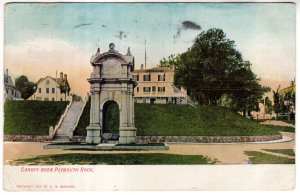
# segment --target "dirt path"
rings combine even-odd
[[[280,126],[295,127],[295,125],[287,123],[283,121],[271,120],[267,120],[265,121],[260,123],[260,124],[267,125]]]
[[[44,143],[35,143],[13,142],[4,142],[4,163],[8,165],[10,160],[34,157],[40,155],[62,154],[67,153],[129,153],[168,153],[172,154],[193,155],[202,155],[207,156],[212,159],[217,159],[222,164],[245,164],[248,158],[244,153],[244,151],[257,151],[266,152],[260,150],[265,149],[294,149],[295,141],[293,141],[278,143],[266,143],[262,144],[254,143],[247,143],[225,144],[169,144],[169,150],[165,151],[71,151],[52,149],[43,149]],[[295,135],[294,133],[282,132],[283,135],[290,137],[294,139]]]

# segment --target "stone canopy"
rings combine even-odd
[[[101,54],[99,48],[95,54],[91,57],[91,64],[93,67],[93,72],[88,80],[90,84],[91,101],[90,116],[90,123],[87,129],[86,143],[100,143],[106,130],[103,124],[103,119],[106,115],[104,107],[111,102],[117,103],[119,110],[120,121],[119,122],[119,143],[126,144],[136,142],[136,129],[134,123],[134,105],[133,94],[136,83],[131,72],[134,70],[134,57],[132,56],[129,47],[126,55],[121,54],[115,50],[115,45],[111,43],[107,52]]]

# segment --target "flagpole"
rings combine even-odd
[[[57,69],[56,71],[56,75],[55,79],[56,83],[55,94],[55,101],[57,101]]]

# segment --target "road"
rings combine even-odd
[[[4,142],[4,164],[9,164],[9,161],[16,159],[27,158],[33,157],[41,155],[61,154],[68,153],[93,153],[97,154],[106,153],[168,153],[172,154],[193,155],[203,155],[208,157],[212,159],[217,159],[219,162],[219,164],[245,164],[249,158],[244,154],[244,151],[258,151],[265,152],[261,149],[294,149],[295,145],[295,140],[294,142],[295,135],[294,133],[282,132],[283,136],[289,137],[293,139],[292,141],[277,143],[245,143],[223,144],[169,144],[169,150],[165,151],[77,151],[72,151],[53,149],[43,149],[43,146],[47,143],[42,143],[10,142]]]

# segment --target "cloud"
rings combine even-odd
[[[177,32],[173,37],[175,43],[176,39],[180,37],[181,35],[182,30],[201,30],[201,26],[195,22],[187,20],[186,21],[180,22],[181,23],[177,25]]]
[[[185,30],[191,29],[192,30],[201,30],[201,26],[196,23],[192,21],[187,21],[189,20],[182,22],[182,28]]]
[[[92,23],[84,23],[77,25],[72,28],[78,28],[84,26],[92,25]]]

